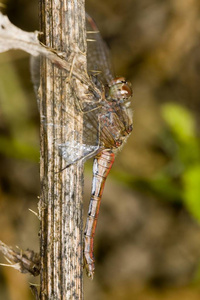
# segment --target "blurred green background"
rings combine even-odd
[[[195,300],[200,298],[200,147],[199,139],[200,111],[200,2],[196,0],[142,0],[104,0],[100,1],[88,0],[86,4],[87,10],[95,19],[104,38],[110,47],[116,74],[125,76],[132,82],[134,94],[133,99],[134,130],[123,150],[118,156],[106,185],[102,203],[95,241],[96,273],[93,282],[85,278],[85,299],[102,300],[122,299],[147,300],[175,300],[180,298],[184,300]],[[20,51],[11,51],[0,55],[0,229],[0,239],[9,245],[32,249],[38,251],[38,234],[39,222],[36,216],[27,209],[37,210],[39,191],[39,116],[30,76],[28,55]],[[11,268],[0,266],[0,299],[9,300],[26,300],[33,299],[27,282],[38,283],[37,279],[20,274]],[[38,20],[37,1],[19,0],[3,0],[5,8],[1,8],[14,24],[27,31],[38,29]],[[84,207],[86,215],[90,196],[92,160],[86,164]],[[7,263],[1,254],[0,262]]]

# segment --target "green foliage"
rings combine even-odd
[[[25,142],[21,142],[18,138],[16,139],[9,137],[9,138],[1,136],[0,137],[0,153],[1,153],[8,157],[14,158],[20,160],[27,160],[35,162],[38,162],[39,160],[39,151],[38,147],[32,145]]]
[[[199,165],[195,165],[190,168],[186,169],[184,173],[183,174],[183,198],[188,209],[193,215],[195,217],[200,221],[200,163]]]
[[[188,143],[190,139],[195,137],[195,124],[194,119],[191,113],[185,108],[179,105],[172,103],[168,103],[162,106],[162,113],[163,117],[169,126],[174,135],[180,142],[183,142]]]
[[[172,154],[170,161],[171,166],[174,170],[175,178],[172,173],[171,176],[168,172],[169,180],[169,188],[173,183],[173,179],[178,179],[180,183],[179,189],[180,187],[181,197],[183,202],[192,215],[200,222],[200,146],[199,139],[196,132],[194,117],[191,112],[187,109],[179,105],[173,103],[169,103],[162,106],[162,115],[170,130],[171,134],[168,135],[168,139],[170,139],[172,143],[176,145],[175,150]],[[168,141],[163,142],[167,143]]]
[[[35,162],[39,162],[39,153],[38,136],[39,134],[35,125],[31,119],[30,121],[30,96],[24,88],[22,82],[16,69],[13,60],[9,57],[13,57],[9,53],[1,54],[1,59],[8,60],[6,64],[1,63],[0,74],[0,111],[1,115],[0,122],[0,128],[3,130],[0,134],[0,154],[4,155],[11,158],[22,160],[29,160]],[[33,98],[32,101],[36,101]]]
[[[163,128],[158,146],[162,148],[168,162],[155,174],[149,178],[140,177],[140,178],[118,172],[112,172],[119,181],[123,182],[133,189],[138,189],[147,194],[152,194],[161,199],[184,205],[193,216],[195,218],[200,222],[200,147],[199,138],[196,132],[195,119],[192,113],[187,109],[180,105],[172,103],[169,103],[162,105],[161,113],[166,125],[164,131]]]
[[[184,167],[188,167],[192,164],[197,164],[200,160],[200,154],[199,141],[197,137],[195,126],[194,116],[185,108],[179,105],[171,103],[169,103],[162,106],[162,114],[164,119],[170,128],[173,140],[177,147],[177,157],[173,159],[179,159],[179,163],[182,163]]]

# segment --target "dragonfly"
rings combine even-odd
[[[93,175],[90,201],[86,223],[84,234],[84,264],[88,277],[93,278],[95,270],[94,245],[94,239],[102,196],[105,182],[114,162],[116,154],[123,146],[131,132],[133,128],[132,121],[131,103],[132,91],[131,84],[123,77],[115,77],[111,62],[108,48],[103,39],[94,20],[86,13],[87,41],[87,66],[88,76],[85,81],[88,85],[89,92],[85,99],[82,98],[77,95],[77,100],[74,104],[77,112],[82,114],[83,118],[83,133],[81,143],[79,141],[79,132],[72,131],[73,139],[67,138],[65,143],[55,141],[61,156],[67,164],[63,170],[79,161],[85,161],[94,156],[93,169]],[[38,91],[38,66],[32,69],[32,78]],[[71,113],[66,111],[66,118]],[[33,64],[38,65],[37,59]],[[73,86],[73,79],[70,84]]]
[[[91,16],[86,13],[87,43],[87,69],[90,78],[100,92],[101,96],[93,94],[93,98],[87,101],[79,100],[79,106],[82,106],[84,130],[83,128],[83,137],[82,144],[74,142],[73,145],[68,141],[60,146],[61,156],[67,161],[67,167],[80,160],[84,161],[91,157],[94,157],[93,168],[93,175],[90,201],[86,223],[84,234],[84,263],[88,277],[93,279],[95,269],[94,246],[94,239],[102,196],[106,180],[109,173],[114,162],[116,154],[122,147],[133,129],[131,108],[130,108],[132,93],[132,88],[130,83],[123,77],[115,77],[111,62],[108,48],[103,39],[95,22]]]
[[[84,234],[84,256],[87,275],[91,278],[93,278],[95,269],[94,248],[94,238],[101,201],[103,191],[106,179],[114,162],[116,153],[121,149],[133,129],[132,120],[132,115],[130,106],[132,94],[132,88],[130,83],[126,81],[124,77],[115,77],[114,74],[110,58],[109,51],[103,39],[95,22],[90,15],[86,14],[87,34],[88,41],[87,44],[87,48],[88,73],[95,84],[102,93],[102,100],[99,108],[94,110],[89,113],[89,120],[91,120],[91,126],[89,126],[94,133],[92,134],[97,137],[97,147],[93,164],[93,176],[90,202]]]

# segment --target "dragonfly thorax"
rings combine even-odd
[[[128,114],[129,109],[127,109],[125,105],[118,100],[115,101],[107,101],[104,103],[104,107],[105,111],[100,115],[101,133],[101,139],[105,148],[115,149],[121,147],[121,146],[127,138],[130,133],[131,133],[132,129],[132,121]]]

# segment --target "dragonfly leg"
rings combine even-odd
[[[103,86],[102,87],[101,95],[94,94],[94,91],[88,91],[87,95],[86,93],[85,96],[85,97],[78,95],[78,91],[79,89],[77,86],[77,81],[74,79],[73,81],[72,79],[70,85],[73,93],[76,97],[76,102],[75,104],[78,111],[84,114],[92,112],[92,111],[100,109],[102,106],[102,99],[106,98],[105,97],[105,94]]]
[[[95,157],[93,165],[93,174],[92,189],[90,202],[86,224],[84,235],[84,256],[86,272],[89,278],[93,279],[95,268],[95,261],[93,252],[94,246],[94,238],[99,212],[101,201],[103,191],[106,179],[109,173],[111,168],[114,161],[114,154],[110,151],[103,150],[102,152]]]

